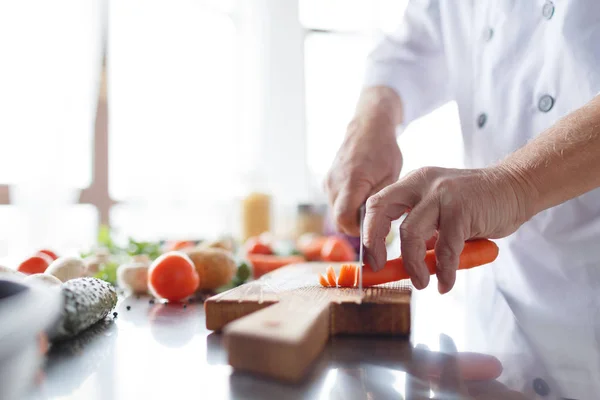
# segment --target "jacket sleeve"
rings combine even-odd
[[[441,25],[439,0],[411,0],[408,5],[401,26],[393,33],[385,37],[368,56],[364,86],[368,87],[377,86],[386,86],[395,90],[403,101],[403,124],[407,124],[451,100],[449,86],[449,77]]]

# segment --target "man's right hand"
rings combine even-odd
[[[361,95],[355,117],[349,125],[345,139],[335,158],[326,179],[325,186],[338,230],[348,235],[359,236],[358,217],[358,210],[368,197],[398,180],[402,164],[402,157],[396,138],[396,127],[401,121],[402,112],[400,99],[392,89],[381,87],[366,89]]]

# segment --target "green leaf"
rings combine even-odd
[[[158,258],[162,253],[160,243],[156,242],[145,242],[143,241],[139,242],[129,237],[128,242],[127,252],[130,256],[141,255],[146,255],[152,260]]]
[[[251,272],[250,268],[247,264],[243,262],[238,268],[235,278],[237,278],[241,284],[245,282],[250,278]]]
[[[111,254],[118,254],[124,252],[114,241],[112,235],[111,229],[106,225],[101,225],[98,232],[97,239],[97,244],[108,249]]]
[[[249,266],[243,261],[238,267],[236,275],[232,278],[231,282],[216,289],[215,292],[218,294],[243,284],[248,280],[251,274],[251,270]]]
[[[104,265],[101,269],[94,277],[105,281],[113,285],[117,285],[117,271],[119,264],[114,262],[110,262]]]
[[[103,245],[107,247],[111,247],[114,246],[114,243],[111,236],[110,228],[106,225],[101,225],[98,232],[97,239],[98,244]]]
[[[91,251],[87,251],[89,252],[80,252],[79,254],[80,258],[84,259],[89,257],[93,255],[95,253]]]

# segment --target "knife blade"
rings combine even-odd
[[[358,272],[358,283],[359,299],[363,300],[362,299],[363,292],[362,287],[362,280],[364,260],[364,247],[363,243],[364,237],[364,229],[365,207],[364,203],[359,209],[359,227],[360,235],[359,254],[359,258],[358,263],[359,261]]]

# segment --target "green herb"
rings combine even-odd
[[[99,229],[97,237],[97,241],[98,245],[107,248],[111,254],[117,254],[122,252],[122,249],[118,246],[117,246],[112,237],[112,233],[110,229],[107,225],[101,225]]]
[[[90,251],[86,252],[79,252],[80,258],[84,259],[94,255],[94,253],[93,251]]]
[[[236,275],[233,277],[231,282],[226,285],[220,287],[216,289],[216,293],[220,293],[233,288],[241,285],[246,282],[249,278],[251,274],[251,270],[249,266],[243,261],[238,267]]]
[[[157,258],[162,254],[161,247],[159,243],[149,242],[139,242],[129,237],[128,243],[127,252],[130,256],[141,255],[147,255],[151,260],[155,260]]]
[[[251,272],[250,268],[244,261],[238,268],[236,275],[233,280],[237,279],[240,285],[244,283],[249,279]]]
[[[94,277],[105,281],[112,284],[112,285],[116,285],[117,281],[117,271],[119,264],[115,262],[110,262],[103,265],[100,270]]]

